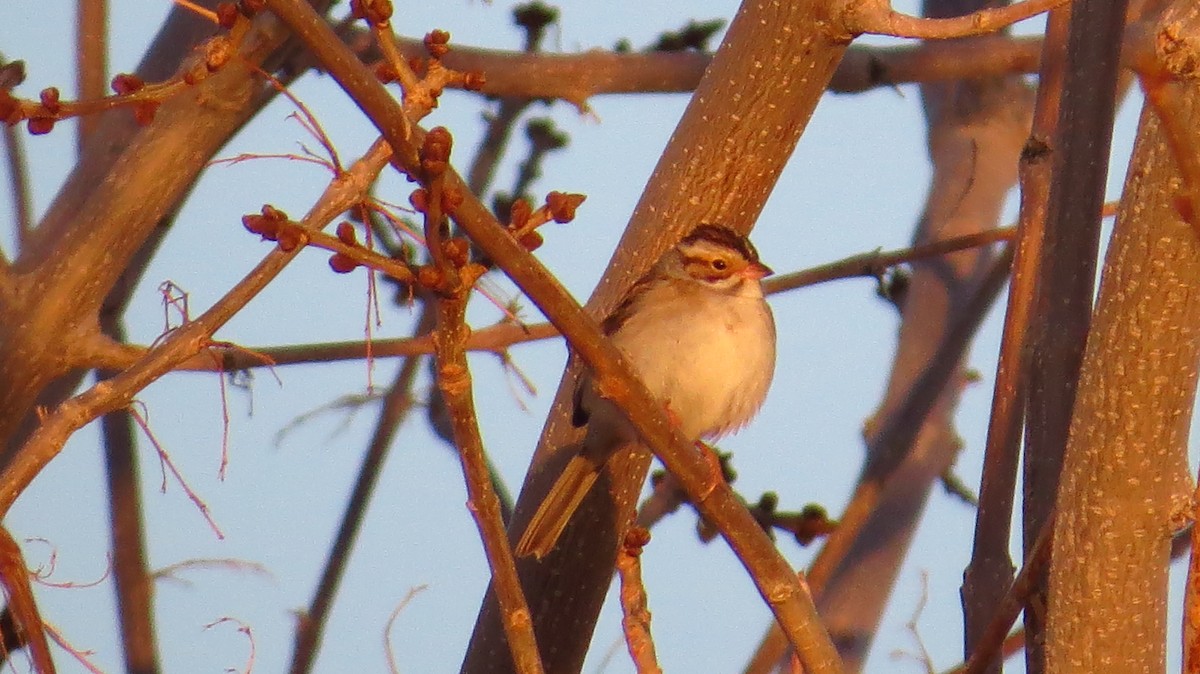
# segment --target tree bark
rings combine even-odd
[[[1189,500],[1186,447],[1200,359],[1200,246],[1190,224],[1182,220],[1173,200],[1180,177],[1157,117],[1147,108],[1143,113],[1126,186],[1104,270],[1098,302],[1086,348],[1062,474],[1047,594],[1046,670],[1052,674],[1144,672],[1164,671],[1167,579],[1171,532]],[[1184,122],[1196,129],[1200,99],[1194,87],[1188,94]]]

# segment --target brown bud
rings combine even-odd
[[[223,29],[227,30],[232,29],[240,15],[240,12],[237,4],[233,2],[219,2],[215,7],[218,23]]]
[[[442,245],[443,251],[445,255],[455,266],[460,268],[466,265],[468,261],[470,253],[470,247],[469,243],[466,239],[459,237],[455,237],[444,241]]]
[[[349,273],[358,267],[358,263],[351,258],[339,253],[330,257],[328,262],[330,267],[335,273],[344,274]]]
[[[34,117],[27,120],[27,129],[31,135],[43,135],[52,131],[55,124],[55,119],[46,117]]]
[[[364,19],[373,26],[381,26],[387,24],[393,14],[393,7],[390,0],[351,0],[350,6],[352,17]]]
[[[113,78],[111,82],[111,86],[114,92],[119,95],[126,95],[134,93],[142,89],[145,85],[143,80],[136,75],[128,73],[120,73]]]
[[[240,0],[238,4],[241,11],[246,18],[252,18],[265,8],[265,4],[264,0]]]
[[[275,241],[278,237],[279,223],[275,221],[258,214],[247,214],[242,217],[243,226],[252,233],[260,235],[265,240]]]
[[[427,52],[433,59],[440,59],[451,50],[448,45],[450,37],[448,32],[441,30],[434,30],[424,36],[424,45]]]
[[[536,231],[530,231],[522,236],[519,241],[521,245],[531,252],[536,250],[542,246],[544,242],[544,239],[540,233]]]
[[[422,213],[426,213],[428,208],[428,192],[423,188],[417,188],[410,194],[409,201],[415,210]]]
[[[423,159],[434,161],[449,161],[453,140],[449,131],[445,127],[439,126],[430,130],[426,136],[422,146],[421,153]]]
[[[569,222],[574,219],[576,210],[581,203],[586,199],[586,196],[581,194],[570,194],[553,191],[546,196],[546,204],[550,211],[551,217],[559,224]]]
[[[651,539],[651,535],[648,529],[638,526],[634,526],[627,530],[623,544],[624,550],[628,555],[637,556],[641,554],[645,545],[649,543]]]
[[[357,245],[356,232],[351,222],[343,221],[336,226],[336,235],[339,240],[348,245]]]
[[[430,178],[434,178],[439,176],[445,172],[449,166],[447,162],[435,160],[424,160],[420,163],[425,174]]]
[[[55,87],[49,87],[44,89],[40,93],[40,101],[45,110],[52,115],[58,114],[61,109],[59,90]]]

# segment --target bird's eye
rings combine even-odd
[[[728,268],[728,264],[725,259],[717,258],[712,260],[711,260],[710,264],[713,269],[719,271],[723,271]]]

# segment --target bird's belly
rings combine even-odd
[[[720,435],[740,428],[753,416],[761,404],[771,379],[774,365],[774,338],[770,315],[752,302],[736,303],[729,311],[706,312],[707,320],[702,321],[683,316],[670,317],[647,315],[625,324],[615,337],[652,394],[667,405],[680,425],[681,434],[689,438]]]

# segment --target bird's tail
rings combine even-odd
[[[553,549],[558,539],[582,501],[598,477],[597,467],[591,460],[577,454],[570,461],[530,521],[515,549],[516,556],[532,555],[539,560]]]

